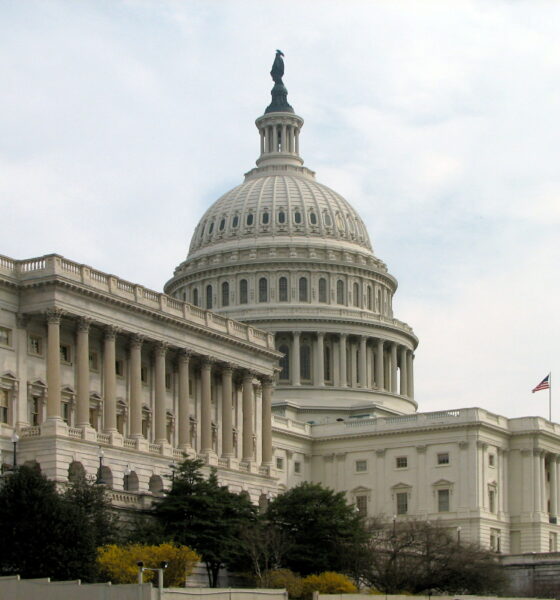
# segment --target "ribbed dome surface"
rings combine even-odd
[[[344,198],[326,186],[315,181],[310,171],[287,167],[284,172],[271,174],[258,172],[262,169],[256,169],[247,176],[245,182],[226,193],[209,208],[198,225],[192,238],[189,253],[217,244],[237,238],[281,236],[302,236],[341,240],[371,250],[371,245],[365,226],[356,212]]]

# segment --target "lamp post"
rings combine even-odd
[[[98,452],[99,461],[99,465],[97,477],[96,482],[96,484],[103,485],[104,483],[102,475],[102,470],[103,464],[104,452],[103,450],[100,446]]]
[[[393,536],[397,535],[396,534],[396,525],[397,515],[393,515],[393,520],[392,518],[393,524]]]
[[[457,526],[456,530],[457,532],[457,545],[460,545],[461,541],[461,530],[462,530],[461,526]]]
[[[20,439],[18,434],[14,431],[11,437],[11,440],[13,444],[13,470],[15,471],[17,467],[17,443]]]

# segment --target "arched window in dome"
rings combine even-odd
[[[246,219],[246,225],[248,226],[252,226],[254,222],[254,217],[253,213],[248,213]]]
[[[220,222],[219,229],[219,231],[223,231],[225,227],[226,219],[224,218],[222,218]]]
[[[353,303],[355,307],[359,307],[360,305],[360,294],[359,285],[356,281],[353,285]]]
[[[367,289],[367,306],[368,310],[372,311],[373,309],[373,293],[372,286],[368,284]]]
[[[317,225],[317,216],[315,212],[311,212],[309,215],[310,224],[313,225]]]
[[[289,381],[290,377],[290,358],[289,347],[284,344],[279,346],[278,351],[285,355],[279,360],[279,365],[281,369],[279,376],[279,381]]]
[[[319,302],[324,303],[328,302],[327,301],[327,280],[324,278],[320,278],[319,281],[319,292],[318,294],[319,298]]]
[[[222,295],[222,306],[225,307],[229,306],[229,284],[227,281],[222,283],[221,289]]]
[[[239,303],[242,304],[247,304],[248,302],[248,283],[246,279],[242,279],[239,283]]]
[[[311,381],[311,347],[305,343],[300,346],[300,377],[302,381]]]
[[[279,211],[278,216],[278,223],[281,224],[285,224],[286,220],[286,215],[284,211]]]
[[[199,293],[197,288],[194,288],[192,291],[192,304],[196,306],[199,306]]]
[[[347,213],[346,218],[349,228],[350,232],[353,234],[355,234],[355,225],[354,221],[350,215],[348,214]]]
[[[237,228],[239,224],[239,216],[237,215],[235,215],[232,220],[232,228]]]
[[[296,210],[294,214],[294,222],[297,224],[301,224],[302,222],[302,215],[300,211]]]
[[[270,215],[268,211],[264,211],[262,214],[262,216],[261,221],[263,225],[269,225]]]
[[[268,281],[265,277],[261,277],[259,280],[259,302],[267,302],[268,300]]]
[[[337,227],[341,233],[342,232],[346,229],[345,228],[344,221],[340,213],[337,213],[336,216],[336,221]]]
[[[331,359],[331,350],[329,345],[325,345],[324,350],[324,379],[329,382],[332,380]]]
[[[378,287],[376,297],[377,295],[377,303],[376,301],[377,307],[377,312],[381,313],[382,311],[382,299],[381,288],[380,290]]]
[[[214,222],[213,220],[210,224],[208,232],[208,235],[211,235],[213,231],[214,227]]]
[[[307,302],[308,300],[308,279],[305,277],[301,277],[299,280],[299,301],[302,302]]]
[[[200,231],[200,238],[201,240],[204,236],[206,224],[206,222],[202,223]]]
[[[213,307],[213,294],[212,285],[207,285],[206,290],[206,309],[211,310]]]
[[[286,277],[280,277],[278,282],[279,298],[278,298],[280,302],[287,302],[288,300],[288,281]]]
[[[337,282],[336,288],[337,304],[341,305],[345,304],[344,299],[344,283],[340,278]]]
[[[323,214],[323,218],[325,226],[330,227],[332,226],[332,220],[330,215],[327,211]]]

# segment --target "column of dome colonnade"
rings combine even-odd
[[[102,338],[103,356],[103,433],[118,437],[117,422],[117,370],[116,349],[119,341],[124,342],[128,350],[129,366],[128,376],[129,438],[145,438],[142,428],[142,391],[143,381],[141,349],[145,349],[144,358],[151,358],[154,376],[153,437],[156,444],[171,445],[167,430],[167,400],[166,367],[171,361],[177,373],[177,399],[178,447],[193,452],[190,426],[195,407],[190,405],[193,399],[190,389],[190,368],[194,370],[195,380],[200,382],[200,455],[217,455],[217,445],[212,436],[214,410],[212,403],[213,389],[219,379],[221,387],[221,410],[215,412],[218,417],[217,427],[221,435],[221,459],[234,458],[235,411],[238,388],[233,381],[240,381],[242,405],[242,460],[248,464],[256,461],[256,441],[258,437],[254,429],[256,402],[255,386],[260,385],[262,390],[261,463],[267,466],[272,463],[272,426],[271,405],[274,386],[272,376],[249,370],[239,365],[214,361],[212,357],[195,352],[189,348],[176,347],[165,341],[148,338],[135,332],[125,331],[110,324],[94,323],[91,319],[68,313],[58,309],[50,309],[45,312],[47,323],[47,421],[62,421],[61,368],[61,326],[63,322],[70,328],[74,327],[76,338],[76,358],[74,362],[76,387],[76,410],[75,425],[89,434],[83,439],[93,439],[89,436],[96,433],[90,418],[90,390],[91,380],[90,357],[92,328]]]
[[[372,335],[300,331],[296,330],[291,332],[279,332],[284,341],[288,336],[290,344],[278,344],[278,350],[285,346],[288,356],[283,359],[290,369],[280,372],[279,384],[296,386],[311,385],[319,387],[330,386],[379,390],[414,399],[413,367],[414,353],[409,346]],[[334,353],[329,351],[336,348],[338,355],[338,364],[335,365]],[[312,342],[311,346],[302,340],[302,336],[310,337]],[[312,370],[307,363],[312,355]],[[326,369],[331,373],[327,378]]]

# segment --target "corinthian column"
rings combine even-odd
[[[315,376],[316,378],[315,385],[324,386],[325,381],[324,374],[324,332],[318,332],[317,335],[316,347],[315,360]]]
[[[77,331],[77,350],[76,354],[77,380],[77,427],[86,427],[90,426],[89,415],[89,381],[90,377],[89,360],[89,331],[91,320],[87,318],[82,318],[78,320]]]
[[[271,408],[273,388],[273,382],[271,377],[264,377],[262,380],[262,465],[268,465],[272,464],[272,417]]]
[[[178,365],[179,392],[178,417],[178,439],[179,447],[184,449],[190,447],[190,426],[189,403],[189,372],[190,352],[184,350],[179,354]]]
[[[212,364],[211,360],[205,359],[202,364],[201,369],[201,454],[212,452],[213,448],[212,442],[211,419],[211,376]]]
[[[254,376],[252,372],[246,371],[243,377],[242,408],[243,414],[242,422],[243,426],[242,455],[243,461],[251,461],[254,459],[253,450],[253,380]]]
[[[342,333],[344,334],[340,334],[340,338],[339,342],[340,344],[339,348],[340,370],[340,387],[347,387],[347,334]]]
[[[233,426],[232,387],[232,379],[233,369],[232,365],[226,364],[222,370],[222,445],[222,456],[225,458],[233,457]]]
[[[390,346],[390,387],[389,391],[395,394],[398,393],[397,384],[397,370],[398,366],[397,351],[397,344],[393,342]]]
[[[130,339],[130,433],[130,437],[135,438],[142,438],[142,393],[141,370],[141,350],[143,339],[140,335],[133,335]]]
[[[103,375],[104,387],[104,432],[109,433],[117,432],[116,421],[116,350],[115,352],[116,343],[117,327],[109,326],[105,329],[104,342],[104,371]]]
[[[47,383],[48,387],[47,410],[47,419],[61,419],[61,405],[60,350],[60,324],[63,312],[59,309],[48,309],[46,313],[48,328],[47,355]]]
[[[166,407],[165,368],[165,361],[167,349],[167,344],[163,343],[157,343],[154,350],[155,368],[154,367],[155,383],[155,405],[154,409],[155,425],[155,442],[160,444],[168,442],[167,437],[166,424]]]
[[[400,395],[404,396],[408,396],[408,389],[407,360],[407,349],[403,346],[400,350]]]
[[[408,368],[407,372],[408,376],[408,394],[409,398],[414,399],[414,388],[413,365],[413,352],[408,350],[407,356]]]
[[[300,384],[300,332],[295,331],[293,332],[292,351],[292,363],[291,367],[292,377],[292,385],[297,386],[301,385]]]
[[[359,379],[358,383],[359,387],[363,388],[367,388],[367,364],[366,360],[367,348],[367,336],[360,336],[359,359]]]
[[[384,339],[378,339],[375,350],[375,381],[378,389],[383,390],[385,386],[384,381],[384,359],[383,361],[384,353],[383,349],[384,343]]]

